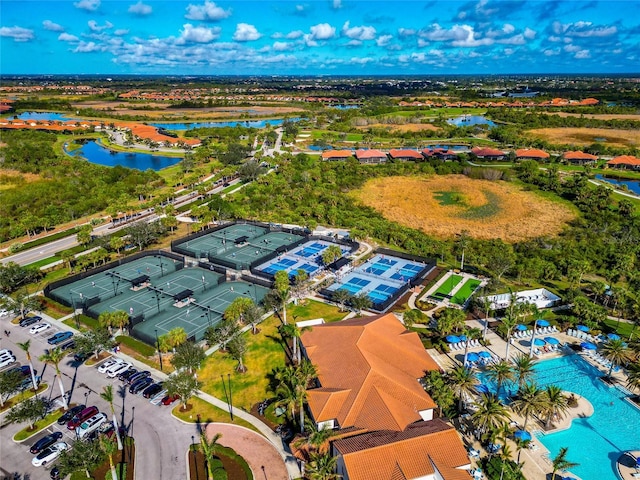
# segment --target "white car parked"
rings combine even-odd
[[[3,368],[12,364],[16,362],[16,357],[12,355],[2,355],[4,356],[0,356],[0,368]]]
[[[98,368],[98,372],[101,373],[106,373],[108,369],[115,365],[116,364],[120,363],[124,363],[124,360],[119,358],[113,357],[111,357],[101,364]]]
[[[101,412],[91,417],[83,422],[76,430],[76,434],[79,439],[82,439],[98,428],[103,423],[108,420],[106,414]]]
[[[40,323],[33,326],[29,331],[30,334],[37,334],[42,332],[50,328],[51,328],[51,324],[44,322],[45,323]]]
[[[68,449],[67,443],[63,442],[59,442],[50,446],[45,449],[32,459],[32,465],[37,466],[35,467],[43,466],[55,460],[63,451]]]
[[[109,368],[106,372],[108,377],[114,378],[115,377],[127,370],[133,366],[132,364],[127,362],[122,362],[124,363],[118,363]]]
[[[0,309],[0,317],[3,317],[8,315],[9,313],[9,311],[5,309]]]

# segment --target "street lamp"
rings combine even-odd
[[[198,479],[199,480],[198,465],[195,448],[195,439],[194,435],[191,435],[191,454],[193,458],[196,472],[196,479]]]
[[[156,343],[159,358],[160,370],[163,371],[162,357],[161,354],[160,345],[158,336],[157,329],[155,329]]]
[[[228,375],[229,391],[229,397],[230,411],[230,415],[232,422],[233,420],[233,413],[232,394],[231,385],[230,374],[226,374]]]
[[[229,406],[229,411],[231,420],[233,420],[233,416],[230,403],[229,396],[227,393],[227,389],[223,374],[221,374],[221,378],[225,395],[225,399],[226,399]]]

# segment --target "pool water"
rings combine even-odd
[[[552,384],[585,397],[593,405],[594,413],[591,417],[574,419],[569,430],[546,435],[541,434],[537,437],[550,452],[550,458],[554,458],[561,447],[568,447],[568,460],[581,464],[570,470],[584,480],[617,480],[616,461],[623,451],[640,449],[640,410],[623,399],[629,393],[615,387],[609,387],[597,379],[604,374],[574,353],[559,358],[541,362],[536,366],[536,380],[542,388]]]

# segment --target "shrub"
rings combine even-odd
[[[20,251],[24,248],[24,245],[23,244],[19,242],[14,242],[16,243],[11,244],[7,251],[11,254],[12,254],[16,253]]]

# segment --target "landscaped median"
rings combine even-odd
[[[240,418],[236,414],[232,422],[229,412],[213,405],[197,397],[192,397],[187,403],[187,407],[184,411],[181,404],[176,405],[172,411],[172,415],[182,421],[189,423],[200,423],[204,424],[213,423],[227,423],[241,426],[261,434],[257,428],[248,422]]]
[[[2,407],[0,407],[0,414],[4,413],[17,404],[34,396],[33,390],[29,389],[14,396],[7,399]],[[49,385],[45,383],[39,385],[37,392],[39,394],[44,392],[48,389]]]
[[[41,431],[50,425],[58,420],[63,414],[65,410],[59,409],[47,415],[43,418],[35,422],[34,421],[33,429],[30,429],[30,427],[26,427],[15,434],[13,438],[14,442],[20,443]]]

